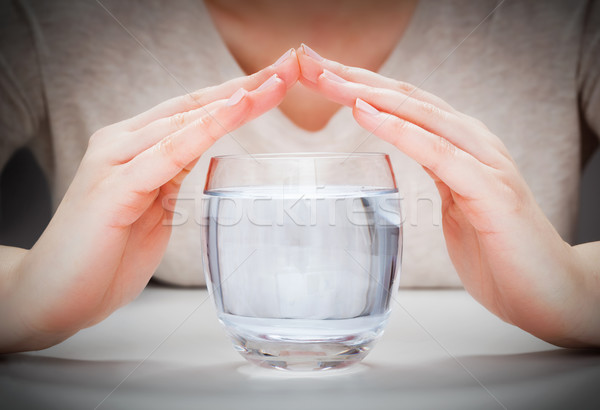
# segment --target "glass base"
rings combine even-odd
[[[369,342],[360,344],[328,343],[315,342],[303,343],[260,340],[247,340],[243,338],[232,336],[234,346],[242,356],[252,363],[261,367],[297,371],[308,371],[338,369],[344,368],[359,362],[368,354],[375,342],[374,340]]]
[[[319,319],[272,319],[244,317],[221,313],[220,319],[227,330],[237,351],[250,362],[262,367],[298,371],[311,371],[344,368],[361,361],[368,353],[382,334],[389,314],[344,319],[323,320]]]

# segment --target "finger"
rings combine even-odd
[[[142,152],[157,143],[168,135],[178,131],[216,109],[224,104],[227,100],[217,100],[207,105],[190,111],[175,114],[169,117],[161,118],[150,123],[145,126],[126,135],[119,135],[119,138],[115,140],[103,147],[106,156],[110,158],[110,162],[114,165],[123,164],[129,161]],[[246,91],[242,88],[235,92],[242,93]]]
[[[488,177],[492,169],[479,161],[444,138],[431,133],[414,124],[387,113],[381,112],[361,99],[357,99],[353,112],[354,117],[363,128],[395,146],[434,174],[451,189],[458,194],[467,198],[478,198],[489,184]]]
[[[199,108],[217,100],[229,98],[234,92],[240,88],[244,88],[248,90],[252,90],[258,87],[274,74],[277,74],[284,82],[289,89],[297,81],[299,74],[299,67],[297,61],[297,56],[294,49],[290,49],[273,64],[251,75],[230,80],[220,85],[206,88],[183,95],[166,101],[145,112],[138,115],[124,122],[125,129],[132,131],[140,128],[158,119],[171,116],[181,112],[185,112]]]
[[[390,89],[412,97],[422,101],[428,102],[444,110],[451,112],[455,111],[452,106],[440,98],[432,94],[418,88],[408,83],[391,79],[365,69],[347,66],[334,61],[323,58],[307,46],[303,44],[297,51],[298,61],[300,66],[301,82],[309,88],[314,88],[318,78],[322,73],[324,68],[349,81],[366,84],[374,87]]]
[[[114,164],[125,163],[146,149],[157,143],[166,136],[181,130],[221,106],[225,104],[227,100],[221,99],[194,110],[174,114],[174,115],[156,120],[138,130],[134,131],[128,137],[119,139],[110,149],[114,154],[112,158]],[[250,97],[256,101],[251,107],[247,120],[248,121],[256,117],[262,113],[263,107],[261,99],[273,91],[268,89],[277,83],[277,80],[281,81],[276,73],[272,75],[262,84],[254,90],[250,92]],[[229,97],[229,101],[234,101],[242,98],[248,92],[243,88],[239,88],[233,95]]]
[[[167,136],[154,145],[144,151],[123,166],[123,178],[129,182],[128,189],[138,192],[150,192],[162,186],[174,178],[189,164],[196,159],[217,140],[228,132],[237,128],[250,118],[250,114],[255,116],[263,113],[271,109],[280,103],[285,95],[286,85],[283,80],[276,78],[274,82],[269,88],[245,94],[240,100],[229,104],[225,103],[208,114],[193,122],[181,130]]]
[[[359,83],[349,82],[326,69],[317,79],[317,89],[326,97],[341,104],[353,107],[357,98],[365,101],[379,110],[399,117],[448,140],[459,148],[469,153],[479,160],[491,166],[498,166],[509,161],[510,155],[502,142],[493,134],[486,129],[456,113],[443,110],[434,105],[385,88],[378,88]]]

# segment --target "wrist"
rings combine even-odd
[[[526,244],[520,259],[522,263],[514,267],[519,273],[520,282],[507,288],[512,291],[505,294],[510,297],[502,299],[503,319],[547,342],[562,347],[581,347],[589,344],[586,325],[589,321],[590,313],[590,299],[585,278],[585,270],[575,249],[556,235],[539,235],[545,241],[532,241]]]
[[[27,301],[21,298],[23,269],[24,261],[30,251],[23,249],[14,247],[0,246],[0,259],[2,262],[0,268],[0,325],[3,330],[0,340],[0,351],[4,353],[25,350],[22,345],[29,344],[30,337],[35,336],[28,329],[24,318],[23,311]]]
[[[600,346],[600,304],[600,242],[594,242],[571,246],[570,248],[571,260],[569,272],[569,276],[576,287],[577,293],[569,305],[571,308],[570,314],[573,325],[573,343],[578,347]]]
[[[32,250],[0,246],[0,258],[1,262],[0,269],[0,325],[3,330],[0,336],[0,353],[7,353],[34,350],[40,350],[61,342],[75,332],[47,332],[34,326],[36,313],[40,311],[39,307],[40,295],[36,295],[35,289],[31,289],[27,284],[31,279],[27,269],[29,265],[27,260],[31,255]]]
[[[600,323],[597,312],[600,311],[600,297],[598,284],[594,285],[591,280],[590,274],[593,268],[586,253],[582,253],[579,246],[572,246],[562,240],[562,250],[555,250],[559,256],[555,261],[557,265],[557,269],[546,273],[551,282],[550,276],[556,277],[555,285],[548,297],[548,314],[553,325],[546,328],[541,328],[539,333],[531,332],[536,336],[556,346],[571,348],[586,348],[600,345]]]

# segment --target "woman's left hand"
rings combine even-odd
[[[298,51],[302,83],[332,100],[352,108],[355,119],[363,128],[395,146],[422,165],[435,182],[441,197],[444,236],[451,259],[467,291],[494,314],[549,342],[564,346],[600,345],[600,277],[590,262],[590,251],[598,252],[600,243],[586,244],[593,249],[583,252],[564,242],[542,211],[502,141],[480,121],[459,112],[440,98],[408,84],[384,77],[367,70],[349,67],[323,58],[303,45]]]

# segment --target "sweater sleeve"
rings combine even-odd
[[[589,5],[587,14],[584,21],[580,54],[578,78],[580,100],[583,119],[588,127],[596,136],[600,138],[600,2],[592,0]]]
[[[32,30],[27,18],[27,13],[18,0],[7,1],[0,1],[0,172],[16,150],[28,144],[38,132],[44,117],[44,111],[43,82]]]

